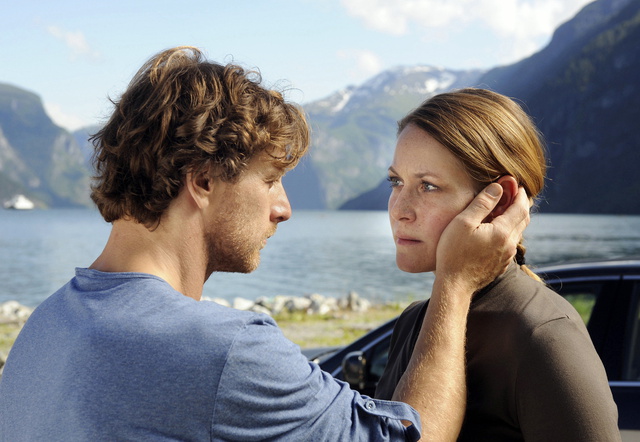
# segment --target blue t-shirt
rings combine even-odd
[[[297,346],[285,338],[273,320],[267,316],[228,308],[212,302],[198,302],[174,290],[163,280],[152,275],[136,273],[107,273],[77,268],[76,277],[38,307],[27,322],[11,350],[0,385],[0,436],[5,441],[146,440],[286,440],[343,441],[414,440],[419,438],[419,417],[411,407],[401,403],[375,400],[359,394],[307,361]],[[405,429],[401,418],[416,424]]]

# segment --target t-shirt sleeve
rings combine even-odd
[[[607,380],[604,368],[583,326],[567,318],[560,318],[548,322],[536,328],[525,348],[521,349],[522,356],[518,370],[516,390],[518,417],[525,441],[611,441],[620,440],[620,435],[617,425],[617,410]]]
[[[272,323],[255,321],[248,324],[235,338],[228,355],[219,385],[212,421],[212,431],[215,437],[225,440],[241,440],[246,441],[272,439],[301,440],[354,441],[419,440],[420,423],[418,414],[407,404],[371,399],[350,389],[348,384],[336,380],[313,363],[308,362],[297,346],[283,336],[279,328]],[[415,424],[406,428],[400,420],[410,421]]]

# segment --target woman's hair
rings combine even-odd
[[[460,90],[436,95],[423,103],[399,122],[399,133],[409,124],[415,125],[426,132],[451,152],[461,161],[470,177],[477,183],[479,190],[504,175],[512,175],[534,201],[543,189],[546,170],[546,161],[542,137],[530,118],[517,103],[502,95],[485,89],[466,88]],[[524,264],[525,246],[520,242],[515,260],[532,276],[538,279]]]
[[[275,164],[284,170],[294,167],[309,147],[309,129],[301,108],[285,101],[281,94],[262,87],[260,74],[231,64],[225,66],[207,61],[197,48],[179,47],[159,53],[142,66],[118,101],[113,101],[115,108],[109,121],[91,140],[95,147],[94,162],[96,171],[91,196],[107,223],[127,216],[149,227],[159,224],[162,215],[182,187],[184,178],[188,172],[198,173],[212,166],[217,178],[227,181],[236,180],[254,156],[264,151],[271,155]]]

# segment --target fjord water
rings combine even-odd
[[[395,265],[395,253],[386,211],[295,211],[291,220],[281,224],[276,235],[268,240],[267,246],[262,252],[260,269],[248,275],[215,273],[204,286],[203,296],[231,299],[238,297],[254,299],[262,296],[319,294],[343,298],[350,290],[373,301],[408,301],[428,297],[433,279],[432,274],[409,274],[399,271]],[[35,306],[74,276],[74,267],[87,267],[97,257],[109,235],[110,225],[103,221],[97,211],[85,209],[54,209],[48,210],[16,211],[0,210],[0,302],[15,300],[26,305]],[[534,266],[580,259],[602,259],[640,256],[640,216],[569,215],[535,214],[525,234],[528,262]]]

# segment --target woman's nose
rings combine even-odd
[[[389,199],[388,209],[390,217],[395,220],[410,220],[414,219],[415,213],[413,207],[411,196],[404,189],[394,189]]]

